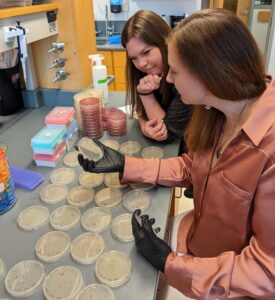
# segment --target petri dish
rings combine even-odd
[[[74,300],[79,292],[84,286],[84,281],[81,272],[77,268],[70,266],[62,266],[55,269],[50,273],[48,275],[45,279],[43,286],[43,291],[44,295],[47,300]]]
[[[154,188],[155,186],[156,185],[149,183],[139,182],[137,183],[131,183],[130,186],[132,189],[138,189],[146,191],[148,191]]]
[[[80,173],[79,178],[79,184],[83,186],[90,187],[96,187],[102,184],[104,180],[104,174],[102,173],[93,173],[87,172],[83,171],[85,172]]]
[[[70,245],[70,238],[66,233],[59,231],[52,231],[43,235],[37,242],[35,246],[35,252],[38,258],[43,261],[48,262],[53,262],[58,260],[62,258],[66,253],[69,249]]]
[[[103,143],[103,144],[108,147],[114,150],[118,151],[120,146],[119,142],[116,141],[111,139],[107,139],[101,142]]]
[[[150,207],[151,201],[151,199],[149,195],[146,191],[140,190],[133,190],[131,191],[126,193],[123,197],[123,205],[128,211],[132,213],[133,212],[137,209],[140,209],[142,213],[143,212],[145,211]]]
[[[98,300],[115,300],[115,296],[113,292],[108,286],[101,284],[93,284],[86,286],[83,290],[82,289],[78,295],[77,294],[76,300],[85,300],[89,299]]]
[[[103,252],[105,247],[105,243],[104,240],[99,234],[91,232],[87,232],[80,235],[71,243],[71,255],[75,261],[80,263],[83,264],[89,264],[94,263],[97,259]]]
[[[120,251],[112,250],[101,255],[98,259],[95,266],[95,273],[98,280],[102,283],[107,285],[111,287],[117,287],[122,285],[126,283],[130,279],[132,272],[132,264],[130,258],[124,253]]]
[[[132,226],[131,222],[132,216],[131,214],[124,214],[117,216],[112,222],[111,226],[111,230],[112,234],[117,240],[125,242],[129,242],[134,240],[134,237],[132,231]]]
[[[25,208],[23,211],[21,211],[18,217],[18,226],[24,230],[29,231],[40,229],[39,228],[48,223],[49,217],[49,210],[47,207],[40,205],[36,205]]]
[[[5,288],[9,294],[15,297],[26,297],[31,295],[36,292],[39,287],[42,283],[44,279],[45,274],[44,270],[44,266],[39,262],[34,260],[26,260],[17,264],[10,269],[6,276],[5,281]]]
[[[69,230],[75,226],[80,220],[81,216],[81,213],[78,207],[73,206],[69,205],[65,205],[55,209],[51,214],[50,217],[50,222],[51,226],[56,230],[59,230],[64,231]]]
[[[161,148],[154,146],[151,146],[144,148],[141,153],[142,157],[145,158],[163,158],[164,154],[164,152]]]
[[[120,190],[112,188],[105,188],[96,193],[95,197],[95,201],[96,203],[99,207],[112,208],[119,204],[122,200],[122,194],[120,191]]]
[[[120,152],[125,155],[131,156],[135,156],[140,150],[141,149],[141,145],[137,142],[133,141],[129,141],[122,143],[120,146]]]
[[[100,207],[95,207],[89,209],[84,212],[81,218],[81,222],[82,226],[85,230],[97,233],[99,233],[107,229],[112,219],[110,211],[108,209]]]
[[[6,270],[5,265],[2,259],[0,259],[0,281],[4,278]]]
[[[68,192],[67,199],[67,200],[69,204],[74,206],[83,207],[87,205],[93,201],[95,192],[94,191],[92,188],[88,187],[80,186],[78,186],[73,188]]]
[[[63,164],[68,167],[72,167],[73,168],[79,166],[78,157],[79,152],[77,151],[73,151],[68,153],[64,156],[63,160]]]
[[[92,139],[84,137],[85,138],[80,139],[78,143],[78,147],[79,151],[83,154],[84,158],[87,158],[91,160],[96,161],[100,160],[103,156],[103,152],[101,149]]]
[[[50,204],[56,204],[66,199],[67,193],[68,193],[68,189],[66,185],[54,184],[50,184],[46,186],[40,191],[40,197],[43,202]]]
[[[119,173],[117,172],[115,173],[106,173],[104,177],[104,183],[107,187],[119,189],[122,188],[127,187],[127,184],[121,184],[119,178]]]
[[[75,175],[75,171],[71,168],[57,168],[51,173],[50,178],[51,183],[56,184],[65,184],[63,185],[69,184],[74,181]]]

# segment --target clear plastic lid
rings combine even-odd
[[[101,207],[110,208],[114,207],[119,204],[122,200],[122,194],[120,191],[120,190],[112,188],[105,188],[96,193],[95,197],[95,201],[97,205]]]
[[[95,192],[94,191],[92,188],[88,187],[81,186],[77,186],[77,187],[72,188],[69,192],[67,196],[67,200],[69,204],[74,206],[83,207],[87,205],[93,201]]]
[[[108,147],[114,150],[118,151],[120,146],[119,142],[116,141],[111,139],[107,139],[101,142],[103,143],[103,144]]]
[[[41,200],[49,204],[56,204],[66,199],[66,197],[68,193],[68,189],[66,185],[55,184],[51,184],[46,186],[40,191],[40,196]]]
[[[80,185],[90,187],[96,187],[102,184],[104,179],[104,174],[102,173],[93,173],[87,172],[83,171],[85,172],[80,173],[79,177],[79,181]]]
[[[142,157],[145,158],[163,158],[164,154],[164,152],[161,148],[154,146],[151,146],[144,148],[141,153]]]
[[[119,240],[125,242],[129,242],[134,240],[134,237],[132,231],[132,226],[131,222],[132,216],[131,214],[124,214],[117,216],[112,222],[111,227],[111,231],[114,237]]]
[[[59,207],[52,212],[50,216],[50,223],[52,227],[56,230],[60,230],[64,231],[69,230],[73,227],[80,221],[81,213],[78,207],[73,206],[69,205],[66,205]]]
[[[43,281],[45,276],[44,267],[40,262],[32,260],[27,260],[19,263],[12,267],[7,274],[5,280],[5,288],[9,294],[15,297],[26,297],[31,295],[36,292],[36,291]]]
[[[81,272],[77,268],[70,266],[62,266],[49,273],[45,280],[43,286],[43,291],[44,295],[47,300],[74,300],[81,289],[84,285],[84,281]]]
[[[69,152],[64,156],[63,160],[63,164],[68,167],[72,167],[73,168],[79,166],[78,157],[79,152],[77,151],[71,151],[73,152]]]
[[[81,218],[81,223],[83,227],[85,230],[94,232],[99,233],[107,229],[111,221],[111,214],[109,210],[105,208],[99,207],[95,207],[89,209],[84,212]]]
[[[75,172],[73,169],[69,168],[57,168],[51,173],[50,177],[50,181],[54,184],[65,184],[63,185],[70,184],[75,178]]]
[[[85,137],[78,141],[78,147],[79,151],[83,154],[84,157],[94,161],[98,161],[99,160],[103,157],[103,153],[100,147],[91,139]]]
[[[123,198],[123,205],[129,212],[133,212],[137,209],[140,209],[142,213],[143,212],[146,211],[150,206],[151,203],[151,199],[148,193],[142,190],[132,190],[124,195]]]
[[[141,145],[137,142],[133,141],[129,141],[122,143],[120,146],[120,152],[125,155],[132,156],[136,155],[140,150],[141,149]]]
[[[47,207],[39,205],[36,205],[25,208],[23,211],[22,210],[18,217],[18,224],[23,230],[30,231],[39,229],[39,228],[48,223],[49,217],[49,210]]]
[[[86,300],[90,299],[97,300],[115,300],[115,296],[113,292],[108,286],[101,284],[93,284],[86,286],[83,290],[82,289],[78,295],[77,294],[76,300]]]
[[[97,259],[103,252],[105,247],[105,243],[104,240],[99,234],[91,232],[86,232],[88,233],[84,233],[79,236],[72,242],[71,247],[71,255],[75,261],[76,261],[82,264],[89,264],[94,263]]]
[[[104,183],[107,187],[119,189],[122,188],[127,187],[127,184],[121,184],[119,178],[119,173],[117,172],[115,173],[106,173],[104,177]]]
[[[6,270],[5,265],[2,259],[0,257],[0,281],[4,278]]]
[[[125,253],[118,251],[112,250],[101,255],[98,259],[96,263],[95,269],[95,273],[98,280],[102,283],[107,285],[111,287],[117,287],[122,285],[126,283],[130,279],[132,272],[132,264],[130,259]]]
[[[70,245],[70,238],[65,232],[57,231],[52,231],[43,235],[37,242],[35,246],[35,251],[38,258],[43,261],[47,262],[51,262],[56,261],[62,258],[66,253],[69,249]]]
[[[148,191],[154,188],[155,186],[154,184],[148,183],[140,182],[138,183],[131,183],[130,185],[132,189],[138,189],[146,191]]]

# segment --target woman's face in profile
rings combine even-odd
[[[163,72],[163,68],[162,57],[161,53],[158,47],[148,44],[137,38],[133,38],[126,44],[126,48],[128,56],[132,61],[136,68],[142,72],[151,75],[157,75],[161,76]]]
[[[166,80],[169,82],[174,84],[178,92],[181,96],[181,100],[186,104],[205,105],[209,104],[207,100],[210,93],[203,83],[189,71],[180,58],[173,43],[174,42],[169,42],[168,47],[168,57],[169,71]]]

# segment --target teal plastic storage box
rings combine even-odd
[[[31,140],[31,145],[34,153],[39,154],[45,154],[52,155],[61,143],[65,141],[66,126],[58,126],[56,127],[45,127],[36,134]]]

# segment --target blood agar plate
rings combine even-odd
[[[75,178],[75,171],[71,168],[58,168],[53,171],[50,176],[50,181],[54,184],[65,184],[63,185],[70,184]]]
[[[87,205],[93,201],[94,197],[94,190],[91,188],[82,186],[79,186],[72,188],[69,192],[67,196],[67,200],[69,204],[74,206],[83,207]]]
[[[39,262],[34,260],[27,260],[19,263],[12,267],[7,274],[5,281],[5,288],[9,294],[15,297],[26,297],[31,295],[36,292],[41,283],[43,282],[45,273],[44,274],[44,269],[43,265]]]
[[[127,187],[127,184],[121,184],[119,178],[119,173],[117,172],[115,173],[106,173],[104,177],[104,183],[107,187],[119,189],[122,188]]]
[[[89,299],[98,300],[115,300],[115,296],[113,292],[108,286],[101,284],[92,284],[87,286],[77,295],[76,300],[85,300]]]
[[[119,142],[115,141],[116,140],[107,139],[101,142],[103,143],[103,144],[108,147],[114,150],[118,151],[120,146]]]
[[[5,265],[2,259],[0,259],[0,281],[4,278],[5,274],[5,272],[6,268],[5,270]]]
[[[45,280],[43,286],[43,291],[44,295],[47,300],[74,300],[81,289],[83,288],[84,284],[82,274],[77,268],[70,266],[62,266],[49,273]]]
[[[56,230],[60,230],[64,231],[69,230],[77,224],[80,220],[81,214],[79,208],[74,206],[69,205],[66,205],[59,207],[52,212],[50,216],[50,223],[52,227]]]
[[[107,229],[111,221],[111,214],[109,210],[105,208],[99,207],[95,207],[89,209],[84,212],[81,218],[81,223],[84,229],[88,231],[93,231],[91,232],[99,233]]]
[[[99,234],[91,232],[87,232],[80,235],[71,243],[71,255],[75,261],[80,263],[83,264],[89,264],[94,263],[97,259],[103,252],[105,247],[105,243],[104,240]]]
[[[129,242],[134,240],[134,237],[132,231],[132,226],[131,222],[132,216],[131,214],[124,214],[117,216],[112,222],[111,227],[111,231],[114,237],[118,240],[125,242]]]
[[[104,174],[102,173],[93,173],[87,172],[83,171],[85,172],[80,173],[79,178],[79,184],[83,186],[90,187],[96,187],[102,184],[104,179]]]
[[[73,168],[79,166],[78,158],[79,152],[77,151],[73,151],[68,153],[64,156],[63,160],[63,164],[68,167],[72,167]]]
[[[148,193],[144,191],[140,190],[132,190],[124,195],[123,198],[123,205],[129,212],[133,212],[137,209],[140,209],[142,213],[143,212],[145,211],[150,207],[151,201],[151,199]]]
[[[151,147],[147,147],[142,150],[141,154],[143,158],[163,158],[164,154],[164,152],[161,148],[154,146],[149,146]]]
[[[36,205],[25,208],[23,211],[22,210],[18,217],[18,224],[23,230],[30,231],[39,229],[39,228],[48,223],[49,217],[49,210],[47,207],[39,205]]]
[[[55,184],[51,184],[46,186],[40,191],[40,196],[41,200],[49,204],[56,204],[66,199],[66,197],[68,193],[68,189],[66,185]]]
[[[117,287],[122,285],[126,283],[130,279],[132,272],[132,264],[130,259],[125,253],[118,251],[112,250],[101,255],[98,259],[96,263],[95,269],[95,273],[98,280],[102,283],[107,285],[111,287]]]
[[[141,149],[141,145],[137,142],[133,141],[129,141],[122,143],[120,146],[120,152],[125,155],[131,156],[135,156],[140,150]]]
[[[52,231],[43,235],[37,242],[35,246],[35,251],[38,258],[43,261],[47,262],[51,262],[56,261],[62,258],[66,253],[69,249],[70,245],[70,238],[65,232],[57,231]]]
[[[110,188],[105,188],[96,193],[95,197],[95,201],[97,205],[101,207],[110,208],[114,207],[119,204],[122,200],[122,194],[118,189]]]
[[[148,191],[155,187],[155,185],[150,183],[138,182],[140,183],[131,183],[130,185],[132,189],[138,189],[146,191]]]
[[[91,139],[84,137],[78,143],[78,147],[79,151],[83,154],[84,157],[94,161],[98,161],[99,160],[103,157],[103,153],[100,147]]]

